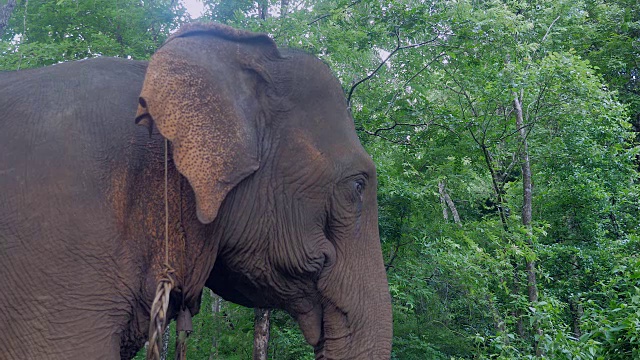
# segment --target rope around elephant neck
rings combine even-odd
[[[149,327],[149,345],[147,351],[147,360],[160,360],[160,348],[162,345],[162,335],[166,327],[167,313],[170,297],[171,290],[175,287],[175,279],[174,277],[175,271],[169,264],[169,234],[168,187],[168,141],[165,137],[164,144],[164,167],[165,187],[164,191],[165,213],[165,256],[164,267],[156,289],[156,293],[152,304],[150,316],[151,316]]]
[[[165,265],[168,266],[169,262],[169,241],[168,237],[169,221],[168,198],[168,140],[169,139],[165,138],[164,145],[164,193],[165,215]]]

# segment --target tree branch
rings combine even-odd
[[[544,43],[544,42],[549,34],[553,26],[560,18],[560,16],[558,16],[550,25],[546,32],[541,41],[541,44]]]
[[[376,136],[382,131],[386,131],[391,130],[397,127],[398,126],[408,126],[412,127],[427,126],[427,127],[433,124],[432,122],[424,123],[420,123],[416,124],[412,123],[400,123],[394,122],[394,124],[390,126],[389,127],[376,129],[373,135]]]
[[[447,193],[446,188],[445,180],[441,179],[438,183],[438,187],[440,199],[442,205],[444,221],[448,220],[447,206],[453,215],[454,223],[461,227],[462,227],[461,221],[455,205],[452,200],[449,194]]]
[[[396,32],[397,45],[389,54],[369,75],[353,84],[348,92],[347,99],[347,103],[350,108],[351,104],[351,100],[353,93],[358,86],[374,77],[377,73],[394,55],[400,51],[413,48],[417,48],[434,42],[438,39],[438,35],[431,39],[423,42],[402,46],[401,45],[401,41],[398,33]]]
[[[440,124],[430,121],[431,122],[417,123],[402,123],[394,122],[392,125],[374,130],[368,130],[363,127],[356,128],[357,131],[361,131],[369,135],[381,138],[385,140],[396,144],[405,145],[413,145],[409,140],[394,140],[386,137],[380,134],[381,132],[386,131],[392,130],[399,126],[416,127],[424,126],[428,127],[434,125],[432,126],[440,127],[452,133],[458,137],[460,137],[460,135],[445,125]]]
[[[368,130],[361,128],[360,131],[362,131],[367,134],[373,136],[378,137],[384,140],[395,144],[408,146],[411,145],[410,141],[406,140],[395,140],[388,138],[384,136]]]
[[[464,96],[468,103],[472,111],[474,117],[478,117],[478,113],[475,108],[472,100],[468,94],[465,89],[449,71],[448,71],[444,66],[443,69],[450,77],[454,82],[461,89],[459,93],[457,92],[460,95]],[[445,84],[446,87],[453,91],[453,89],[447,85]]]
[[[402,85],[401,89],[396,92],[389,103],[389,105],[387,109],[384,114],[386,117],[401,91],[412,81],[438,59],[445,55],[445,53],[441,53],[424,66],[417,72],[413,75]]]
[[[323,15],[308,23],[307,24],[308,26],[313,24],[333,15],[333,13],[329,13]],[[356,5],[362,1],[363,0],[358,0],[354,1],[341,10],[341,12],[343,12]]]

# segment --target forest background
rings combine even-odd
[[[204,10],[201,19],[270,34],[279,45],[301,49],[326,61],[343,85],[361,141],[377,165],[379,180],[380,232],[393,302],[394,326],[393,359],[640,359],[640,201],[638,188],[640,112],[640,4],[635,0],[203,0]],[[195,21],[178,0],[0,0],[0,70],[24,69],[101,55],[145,60],[183,23]],[[207,290],[189,342],[189,358],[248,359],[252,351],[254,311],[223,301]],[[271,313],[270,359],[313,359],[294,322],[281,311]]]

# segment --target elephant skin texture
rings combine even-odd
[[[171,36],[148,63],[114,58],[98,58],[15,72],[0,73],[0,330],[0,357],[11,359],[130,359],[147,341],[150,309],[165,259],[165,163],[169,220],[169,263],[175,270],[176,285],[172,293],[167,317],[174,319],[182,305],[196,315],[205,285],[225,298],[246,306],[285,309],[295,318],[318,359],[389,359],[392,333],[391,304],[378,234],[375,166],[358,140],[341,86],[326,65],[308,54],[277,48],[269,37],[213,24],[191,24]],[[169,157],[165,161],[165,138],[169,140]]]

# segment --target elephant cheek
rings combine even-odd
[[[317,346],[320,341],[322,334],[322,309],[319,304],[315,304],[311,310],[306,312],[296,314],[296,319],[302,332],[304,336],[306,341],[312,346]]]

